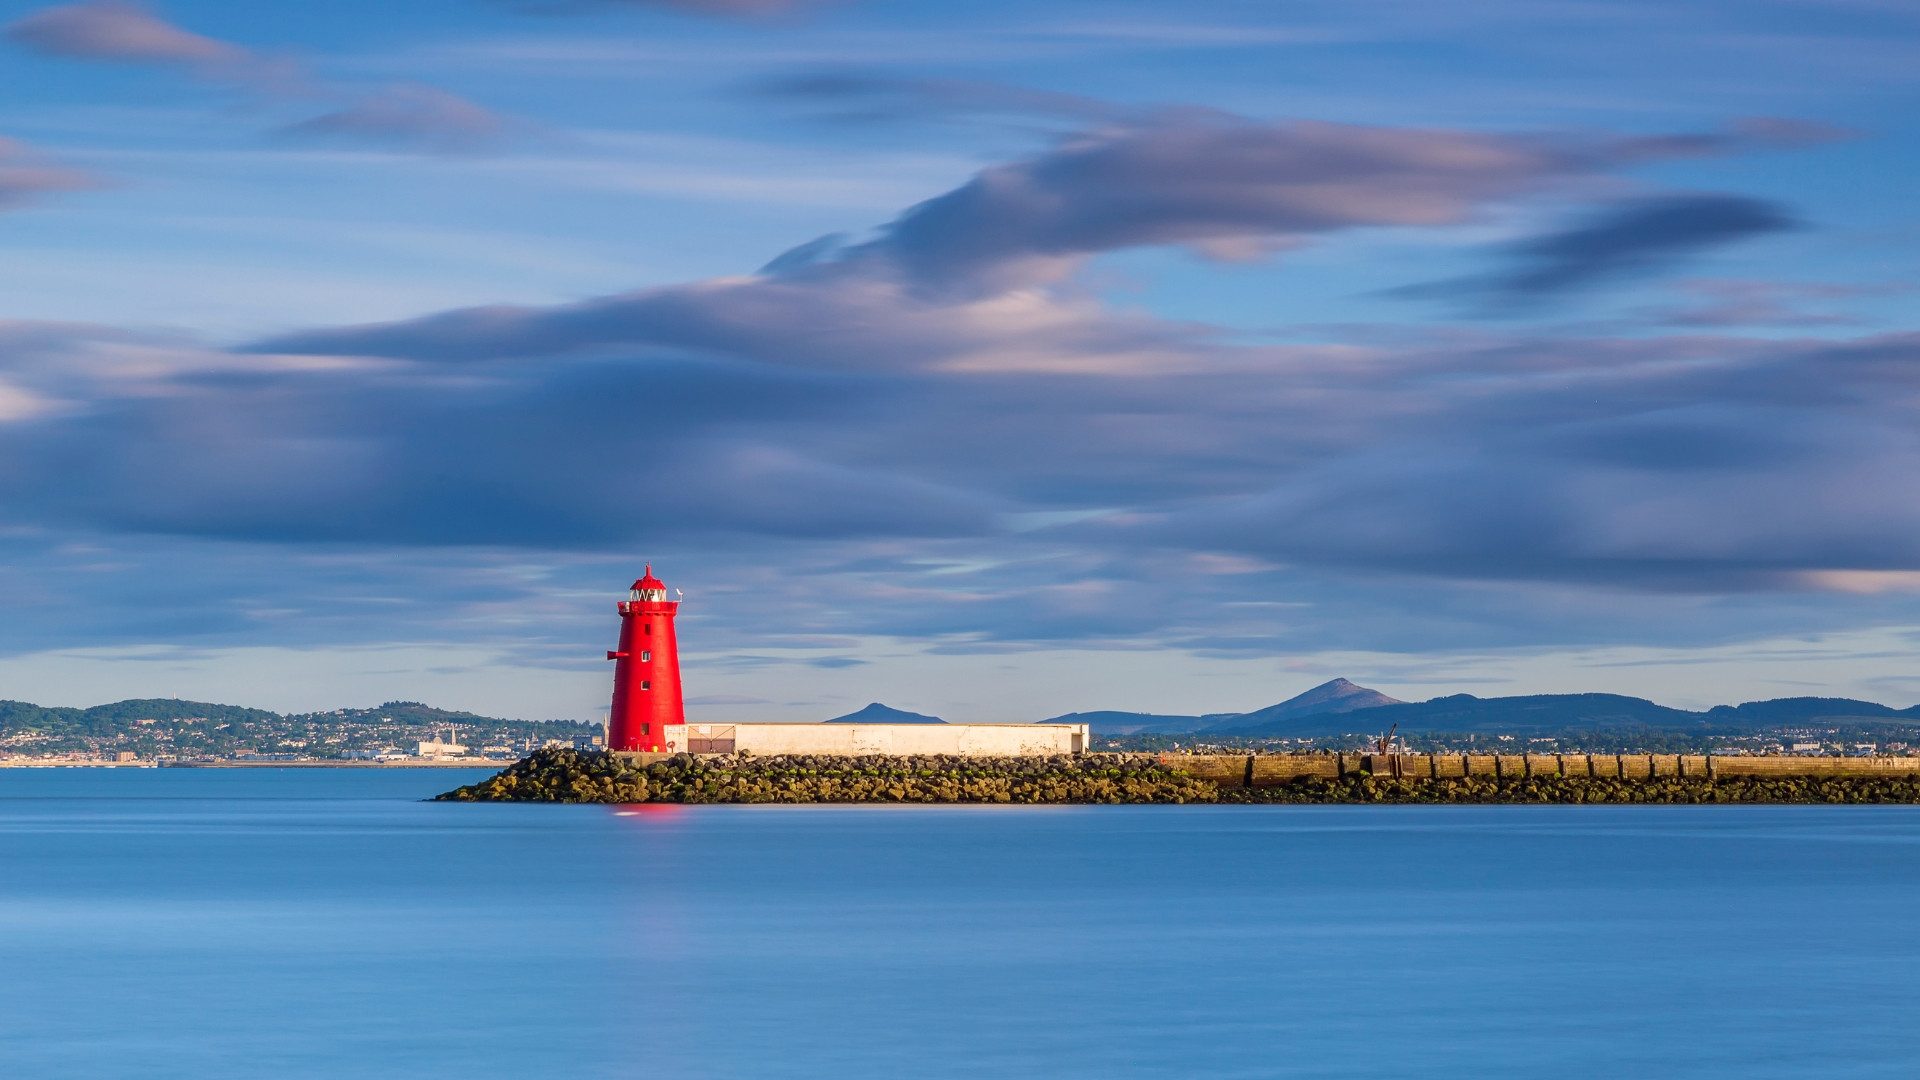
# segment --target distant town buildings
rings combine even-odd
[[[598,725],[566,721],[516,721],[450,712],[411,702],[390,702],[380,707],[287,715],[241,707],[142,699],[85,709],[47,708],[17,703],[0,721],[0,764],[41,764],[140,765],[303,762],[408,763],[430,764],[486,760],[511,761],[555,738],[585,747],[599,731]]]
[[[468,756],[468,747],[452,741],[453,737],[450,732],[446,741],[441,741],[436,735],[435,739],[417,742],[416,756],[425,759],[442,759]]]

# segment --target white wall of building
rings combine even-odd
[[[722,742],[730,732],[734,750],[765,756],[788,754],[865,755],[1047,756],[1080,753],[1089,748],[1089,727],[1085,724],[903,724],[743,723],[729,725],[709,724],[675,725],[666,728],[667,740],[676,750],[689,748],[694,740]]]

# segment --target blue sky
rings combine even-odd
[[[1609,689],[1685,706],[1809,693],[1920,701],[1919,205],[1913,201],[1920,11],[1895,3],[973,4],[447,0],[404,5],[0,4],[0,696],[74,705],[158,693],[304,710],[406,697],[511,716],[595,718],[604,712],[613,601],[646,560],[686,593],[686,675],[694,714],[715,720],[824,718],[874,700],[957,719],[1022,720],[1092,707],[1194,712],[1258,708],[1339,674],[1404,697]]]

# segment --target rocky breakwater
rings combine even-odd
[[[1267,772],[1256,764],[1210,769],[1202,759],[1113,754],[1048,757],[976,758],[940,756],[696,756],[687,753],[642,764],[609,753],[556,748],[540,751],[481,782],[439,795],[441,801],[585,803],[985,803],[1456,804],[1589,803],[1650,804],[1920,803],[1920,776],[1645,776],[1637,778],[1557,775],[1394,777],[1356,771],[1338,776],[1295,776],[1247,786],[1242,778]]]
[[[683,754],[645,764],[632,764],[610,753],[559,748],[538,751],[490,778],[437,796],[438,800],[633,804],[637,803],[1175,803],[1216,801],[1217,786],[1160,762],[1150,755],[1091,755],[1051,757],[983,758],[940,756],[698,756]]]
[[[1715,778],[1700,777],[1584,778],[1558,776],[1440,778],[1392,778],[1360,773],[1334,779],[1309,777],[1262,787],[1222,789],[1214,801],[1225,803],[1296,804],[1920,804],[1920,777],[1795,776],[1774,778],[1743,776]]]

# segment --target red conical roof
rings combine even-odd
[[[664,582],[655,577],[649,563],[646,567],[645,576],[633,584],[632,589],[637,590],[665,590]]]

